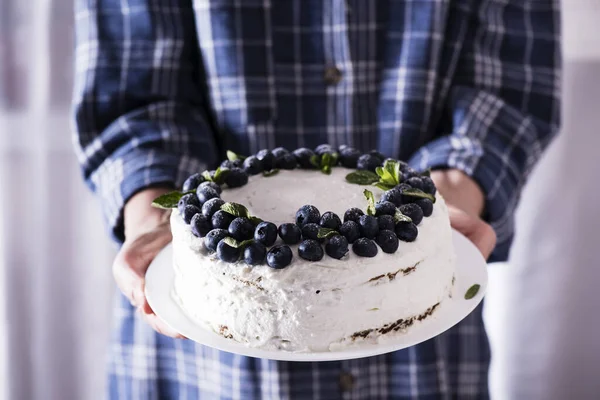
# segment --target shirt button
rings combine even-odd
[[[341,372],[339,379],[340,389],[344,392],[346,392],[352,390],[355,384],[355,378],[350,373],[344,372],[342,374]]]
[[[333,66],[330,66],[325,69],[324,78],[325,82],[329,85],[335,85],[339,83],[341,81],[342,77],[342,72],[337,67]]]

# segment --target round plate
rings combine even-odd
[[[487,288],[487,264],[478,250],[468,239],[458,232],[453,231],[453,239],[457,257],[455,289],[453,297],[445,299],[431,317],[410,327],[406,332],[385,339],[384,343],[370,344],[356,344],[338,351],[326,352],[289,352],[281,350],[266,350],[248,347],[219,335],[208,328],[196,324],[189,319],[171,296],[174,279],[174,269],[172,265],[172,248],[170,244],[161,251],[151,264],[146,275],[146,294],[148,302],[157,315],[172,328],[188,338],[204,345],[228,352],[252,357],[290,361],[332,361],[368,357],[388,353],[412,346],[436,336],[449,329],[470,314],[482,300]],[[465,293],[474,283],[481,286],[477,294],[469,300],[464,299]]]

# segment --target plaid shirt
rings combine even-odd
[[[180,184],[187,175],[217,164],[227,148],[246,155],[262,148],[349,144],[363,150],[376,149],[388,156],[409,160],[414,168],[443,167],[459,168],[478,182],[486,194],[486,216],[499,234],[494,260],[506,259],[513,232],[513,212],[526,177],[557,130],[559,119],[559,75],[560,61],[558,0],[377,0],[80,0],[76,1],[77,39],[74,102],[77,153],[86,180],[102,201],[105,216],[115,239],[123,240],[122,213],[123,203],[138,191],[153,184]],[[152,399],[157,398],[256,398],[363,399],[390,398],[486,398],[490,352],[479,309],[446,333],[424,343],[396,353],[353,361],[318,363],[292,363],[248,358],[221,352],[189,342],[158,336],[140,321],[127,301],[121,298],[111,355],[109,389],[112,398]]]

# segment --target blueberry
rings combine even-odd
[[[297,164],[297,163],[296,159],[293,154],[288,153],[279,158],[276,159],[276,167],[280,169],[292,170],[296,168]]]
[[[204,182],[199,185],[199,189],[201,187],[209,187],[215,190],[219,195],[222,193],[222,189],[220,185],[214,182],[208,181],[206,182]]]
[[[215,228],[224,229],[228,229],[229,225],[233,221],[234,217],[234,216],[222,210],[219,210],[212,216],[211,221],[214,229]]]
[[[414,223],[410,222],[405,222],[401,221],[396,224],[395,228],[395,232],[398,238],[403,241],[408,242],[412,242],[417,238],[418,234],[418,228]]]
[[[351,221],[358,222],[359,219],[364,213],[361,209],[357,208],[349,208],[344,214],[344,222]]]
[[[364,215],[359,218],[359,225],[361,236],[366,238],[371,239],[375,238],[379,230],[378,221],[374,216]]]
[[[284,243],[289,244],[296,244],[300,242],[302,237],[302,232],[300,228],[296,224],[290,223],[285,223],[280,225],[278,229],[278,233]]]
[[[256,227],[254,231],[254,239],[259,242],[266,246],[272,246],[277,238],[277,226],[270,222],[260,222]]]
[[[216,251],[218,243],[224,238],[229,236],[228,230],[222,229],[212,229],[206,234],[204,241],[205,246],[208,250],[213,252]]]
[[[321,217],[319,224],[321,227],[326,228],[337,230],[338,230],[341,224],[341,221],[339,217],[334,213],[330,211],[324,213]]]
[[[391,230],[381,230],[377,236],[376,240],[377,244],[381,247],[382,251],[390,254],[396,252],[399,246],[399,242],[398,238],[395,233]]]
[[[400,172],[404,173],[406,171],[410,169],[409,164],[403,161],[399,160],[397,160],[398,164],[399,164]]]
[[[352,148],[348,147],[343,150],[340,150],[340,158],[339,158],[341,165],[347,168],[357,168],[357,164],[359,157],[363,154],[359,150]]]
[[[376,216],[387,215],[395,215],[396,209],[396,205],[393,203],[389,201],[380,201],[375,204],[376,214]]]
[[[190,176],[184,181],[183,186],[182,188],[184,192],[195,190],[201,183],[205,181],[205,179],[201,174],[197,173]]]
[[[390,215],[384,215],[377,217],[377,218],[380,231],[383,230],[392,230],[392,232],[395,228],[395,223],[394,219],[395,218]]]
[[[225,160],[220,164],[220,168],[225,169],[241,168],[242,166],[242,161],[240,160],[235,160],[233,161],[229,160]]]
[[[319,242],[315,241],[317,240],[306,239],[299,244],[298,251],[299,256],[304,259],[310,261],[319,261],[323,258],[324,252]]]
[[[309,223],[319,223],[321,216],[319,210],[315,206],[309,205],[304,205],[297,211],[295,220],[298,225],[302,226]]]
[[[243,167],[246,173],[250,175],[255,175],[260,173],[263,171],[263,167],[262,163],[257,157],[253,155],[246,158],[243,163]]]
[[[212,228],[211,222],[209,218],[200,213],[196,213],[192,218],[190,222],[191,230],[194,235],[198,237],[204,237]]]
[[[374,172],[376,168],[376,167],[381,166],[383,160],[379,158],[369,154],[363,154],[358,158],[357,163],[357,169],[362,170],[368,170]]]
[[[249,265],[256,265],[263,264],[265,261],[267,250],[264,244],[257,242],[253,242],[245,248],[243,253],[244,261]]]
[[[202,214],[206,217],[210,219],[216,212],[220,210],[222,205],[226,203],[225,202],[219,198],[212,198],[205,202],[202,206]]]
[[[399,210],[405,215],[411,218],[413,223],[416,225],[419,225],[423,218],[424,214],[421,208],[417,204],[413,203],[409,203],[403,205],[399,207]]]
[[[219,193],[213,188],[209,186],[204,186],[200,185],[197,190],[197,196],[201,204],[203,204],[209,200],[213,198],[219,198]]]
[[[413,188],[423,190],[423,182],[420,177],[418,177],[414,176],[416,177],[412,177],[406,180],[405,183],[409,185]]]
[[[273,148],[272,152],[276,159],[284,157],[287,154],[289,154],[289,151],[283,147],[278,147],[274,149]]]
[[[403,203],[402,191],[396,188],[392,188],[392,189],[385,191],[382,195],[380,199],[380,202],[389,202],[393,204],[397,207],[402,205]]]
[[[308,223],[310,224],[305,224],[302,228],[302,238],[305,239],[311,239],[322,242],[325,240],[323,239],[319,239],[318,236],[318,232],[320,228],[321,227],[317,224],[313,223]]]
[[[364,257],[374,257],[377,255],[378,251],[376,243],[372,240],[365,238],[360,238],[353,243],[352,248],[353,252],[359,256]]]
[[[409,179],[413,177],[418,177],[419,175],[419,173],[415,170],[409,167],[406,167],[404,171],[402,171],[403,177],[403,181],[407,181]]]
[[[421,209],[423,211],[423,215],[424,217],[428,217],[432,215],[433,209],[433,202],[430,200],[426,198],[422,198],[414,202],[414,204],[418,205]]]
[[[346,238],[349,243],[352,243],[357,240],[360,236],[360,228],[357,222],[350,220],[345,222],[341,225],[339,230],[340,234]]]
[[[201,212],[199,208],[197,206],[193,205],[187,205],[184,207],[184,211],[182,215],[182,216],[186,224],[190,224],[191,221],[194,216],[195,215]]]
[[[348,252],[348,240],[344,236],[340,235],[335,235],[329,239],[325,247],[325,252],[331,257],[336,259],[340,259],[345,256]]]
[[[275,168],[275,157],[272,152],[266,149],[264,149],[259,151],[256,155],[257,159],[261,162],[265,171],[268,171],[274,168]]]
[[[292,260],[293,256],[292,252],[289,246],[285,245],[278,245],[273,247],[268,251],[267,256],[267,262],[268,266],[276,269],[280,269],[284,268],[290,264]]]
[[[190,193],[182,196],[178,202],[178,211],[182,216],[185,206],[189,205],[193,205],[198,207],[199,209],[201,205],[196,195],[192,193]]]
[[[239,261],[241,251],[240,248],[233,247],[229,245],[223,240],[218,243],[216,252],[219,259],[225,262],[233,263]]]
[[[346,144],[343,144],[338,147],[338,152],[340,152],[340,153],[344,150],[350,148],[350,146]]]
[[[380,164],[383,164],[384,159],[386,158],[383,154],[376,150],[371,150],[368,154],[379,159]]]
[[[230,236],[239,241],[247,240],[252,238],[254,233],[254,226],[248,218],[244,217],[237,217],[231,221],[228,229]]]
[[[234,188],[243,186],[248,183],[248,174],[243,170],[239,168],[232,168],[228,173],[225,178],[225,182],[230,188]]]
[[[423,191],[432,195],[436,195],[436,187],[433,181],[430,177],[425,176],[421,177],[421,178],[423,185]]]
[[[334,153],[335,151],[331,145],[327,144],[322,144],[318,146],[317,146],[314,151],[317,155],[321,156],[326,153]]]
[[[311,157],[315,155],[315,153],[311,150],[307,148],[300,148],[295,150],[294,150],[293,154],[301,168],[308,169],[314,169],[315,167],[310,161]]]

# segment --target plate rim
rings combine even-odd
[[[172,241],[163,248],[152,261],[146,273],[145,282],[145,292],[148,303],[160,319],[172,329],[179,332],[196,343],[222,351],[251,357],[285,361],[313,362],[346,360],[381,355],[407,348],[431,339],[447,331],[471,314],[484,298],[488,285],[487,263],[475,245],[459,232],[452,228],[452,236],[456,254],[456,279],[453,297],[444,300],[433,318],[424,320],[406,332],[385,340],[381,343],[367,343],[345,347],[341,350],[321,352],[291,352],[283,350],[268,350],[246,346],[241,343],[224,338],[207,327],[194,323],[179,306],[171,294],[175,275],[172,263]],[[477,276],[477,283],[481,288],[472,299],[464,300],[464,293],[457,289],[462,287],[459,276],[463,276],[469,270]],[[454,318],[450,321],[444,321],[445,315],[452,312],[460,314],[461,318]],[[197,340],[202,336],[209,340]],[[440,319],[440,312],[446,313]],[[429,332],[424,335],[421,331]]]

